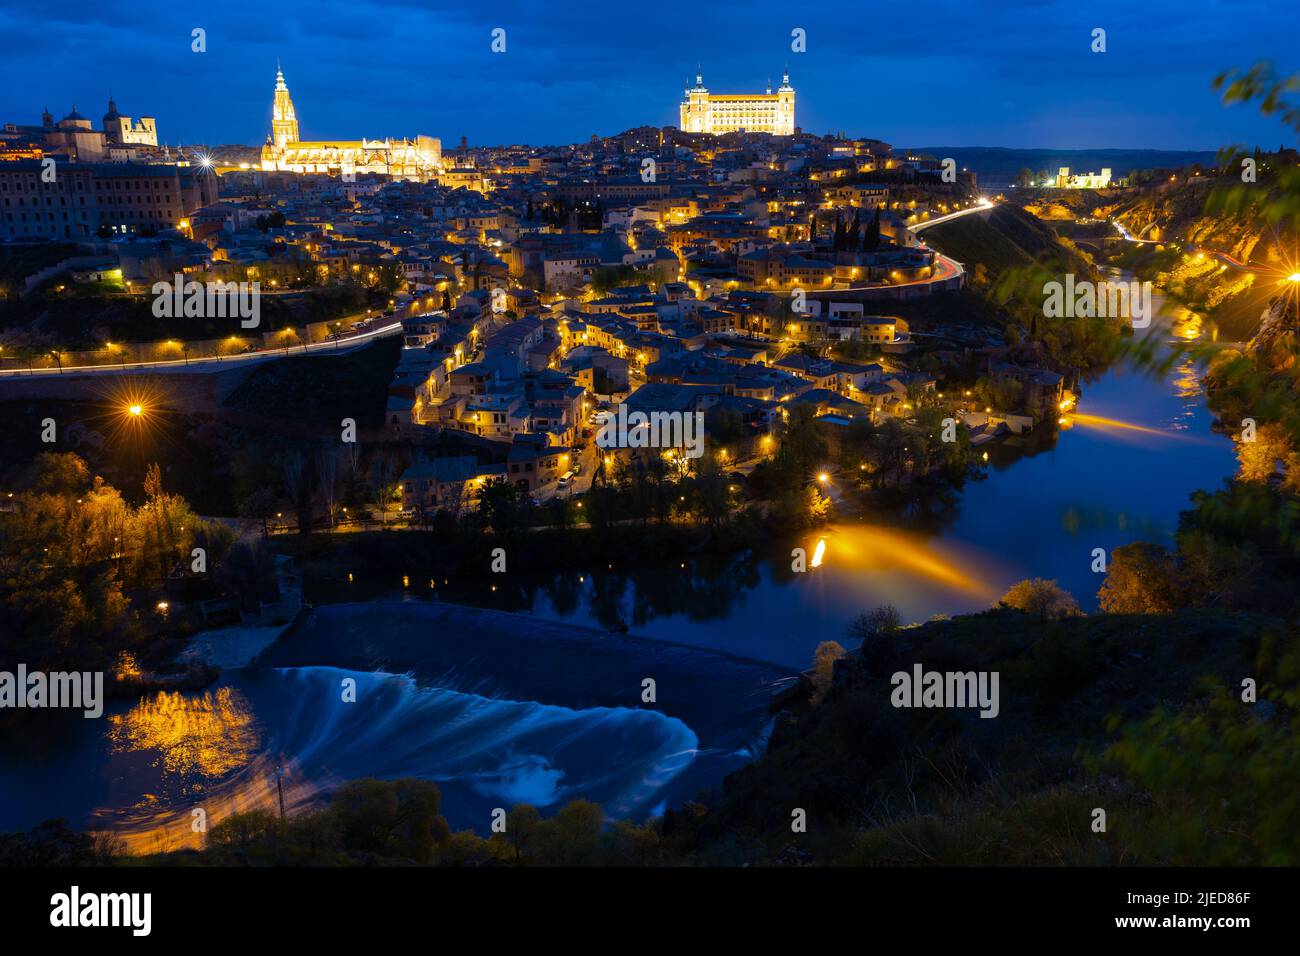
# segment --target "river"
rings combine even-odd
[[[604,567],[538,584],[529,611],[544,617],[599,627],[626,620],[635,633],[806,668],[820,640],[843,640],[847,625],[857,614],[888,602],[898,608],[904,622],[987,609],[1014,583],[1029,576],[1056,580],[1087,610],[1093,610],[1103,575],[1093,572],[1093,553],[1140,539],[1172,544],[1179,516],[1195,490],[1216,488],[1236,469],[1232,442],[1214,431],[1196,370],[1188,359],[1159,377],[1124,362],[1083,383],[1081,400],[1061,429],[1043,428],[1025,438],[989,445],[987,475],[913,516],[875,515],[834,524],[821,534],[775,548],[763,556],[685,562],[629,575]],[[1206,334],[1197,318],[1165,315],[1163,299],[1152,297],[1158,313],[1149,332],[1162,346],[1197,340]],[[804,574],[790,573],[790,545],[803,545],[810,556],[823,535],[827,545],[821,566]]]
[[[452,826],[486,830],[491,809],[524,800],[549,810],[574,797],[595,798],[615,816],[643,817],[680,802],[752,759],[771,724],[765,703],[810,660],[820,640],[841,640],[855,614],[889,602],[908,622],[987,608],[1024,576],[1054,578],[1086,608],[1096,607],[1093,553],[1139,539],[1169,542],[1192,491],[1215,487],[1235,469],[1231,442],[1214,432],[1194,368],[1185,363],[1158,377],[1121,363],[1084,384],[1080,404],[1064,426],[991,447],[986,476],[913,516],[872,515],[841,522],[802,541],[782,542],[763,553],[691,559],[633,571],[605,566],[534,578],[479,600],[497,610],[455,609],[425,600],[318,607],[250,669],[229,671],[207,692],[154,695],[110,707],[103,721],[77,721],[37,767],[8,757],[0,762],[0,830],[24,829],[50,816],[119,833],[135,851],[200,845],[191,823],[196,808],[215,822],[233,810],[277,804],[277,772],[291,813],[343,780],[366,775],[424,777],[439,782]],[[1164,344],[1201,336],[1198,322],[1160,315],[1152,329]],[[805,574],[790,570],[790,547],[802,544],[811,554],[824,536],[824,559]],[[615,622],[626,622],[635,638],[607,633]],[[346,702],[339,690],[355,680],[358,701]],[[644,698],[646,678],[655,680],[657,699]],[[500,613],[523,609],[528,619]]]

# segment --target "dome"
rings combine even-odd
[[[79,113],[74,105],[72,111],[56,124],[56,129],[65,130],[92,131],[92,125],[91,121]]]

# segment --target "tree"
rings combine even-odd
[[[426,864],[433,861],[436,848],[450,836],[450,829],[440,813],[440,791],[434,783],[418,779],[404,778],[393,781],[366,779],[347,782],[334,793],[330,809],[336,821],[343,846],[348,849],[393,857],[404,856]]]
[[[1000,603],[1035,617],[1041,621],[1058,620],[1066,617],[1081,616],[1082,612],[1074,598],[1054,581],[1036,578],[1022,580],[1011,587],[1001,599]]]
[[[877,607],[872,611],[859,614],[849,625],[848,634],[850,638],[864,643],[874,637],[893,633],[901,627],[901,614],[893,604],[885,604]]]
[[[299,534],[310,534],[313,522],[311,502],[310,474],[306,467],[302,453],[295,449],[285,454],[282,460],[282,470],[286,495],[294,504],[297,516]]]
[[[869,224],[864,233],[862,246],[864,252],[872,252],[879,249],[882,241],[880,217],[880,211],[878,207],[874,212]]]
[[[1258,426],[1253,441],[1238,441],[1235,446],[1239,464],[1239,480],[1266,482],[1278,473],[1278,466],[1293,456],[1290,435],[1284,427],[1276,423],[1265,423]]]
[[[380,450],[372,457],[369,473],[369,487],[372,498],[381,515],[381,522],[386,524],[387,511],[396,489],[395,475],[396,467],[391,456]]]
[[[1098,593],[1099,604],[1102,610],[1114,614],[1154,614],[1169,613],[1179,606],[1177,576],[1173,558],[1163,546],[1142,542],[1136,542],[1113,549],[1106,577]]]
[[[844,657],[846,653],[845,648],[836,641],[823,641],[818,644],[814,654],[813,676],[812,681],[814,690],[813,695],[814,703],[820,702],[832,685],[835,662]]]
[[[864,661],[873,671],[887,659],[892,651],[893,638],[901,626],[901,615],[897,608],[890,603],[876,607],[873,611],[860,613],[849,625],[846,631],[846,638],[860,643],[858,651]]]
[[[335,525],[335,521],[339,487],[338,476],[338,449],[328,440],[317,449],[315,459],[317,487],[324,502],[327,517],[332,529]]]
[[[269,536],[269,521],[276,511],[276,495],[271,489],[263,487],[255,490],[240,501],[238,514],[242,518],[259,521],[263,537]]]
[[[811,526],[822,524],[830,519],[833,509],[833,503],[827,495],[822,494],[816,485],[809,485],[805,494],[805,520]]]
[[[688,487],[688,501],[697,518],[704,521],[712,529],[726,522],[731,512],[731,501],[727,477],[715,455],[706,455],[697,460],[695,474]]]
[[[618,266],[602,267],[595,270],[590,283],[593,294],[602,295],[614,288],[635,283],[638,279],[639,275],[635,267],[630,265],[622,265]]]
[[[1233,693],[1218,686],[1209,701],[1181,711],[1159,707],[1142,720],[1127,723],[1101,756],[1088,760],[1097,772],[1120,775],[1125,787],[1140,791],[1143,798],[1139,816],[1131,823],[1130,836],[1149,859],[1164,861],[1193,860],[1204,866],[1295,866],[1300,860],[1300,832],[1294,824],[1300,811],[1300,793],[1294,785],[1294,768],[1300,764],[1300,738],[1287,718],[1263,719]]]
[[[1024,392],[1022,384],[1017,379],[1001,376],[997,377],[985,376],[976,381],[975,396],[979,404],[992,409],[996,413],[1012,413],[1020,407]]]
[[[206,845],[213,848],[244,848],[278,834],[282,826],[280,819],[268,809],[254,809],[247,811],[234,813],[215,824],[207,834]]]
[[[527,804],[515,804],[507,815],[506,828],[506,838],[512,847],[515,861],[520,862],[535,846],[542,828],[543,822],[540,814],[534,806]]]
[[[38,455],[29,467],[26,482],[33,490],[51,495],[72,496],[88,491],[92,484],[90,469],[84,460],[76,454],[43,452]]]
[[[574,800],[559,810],[542,828],[541,839],[545,859],[552,865],[571,866],[590,865],[599,862],[598,852],[605,819],[602,808],[597,804],[584,800]]]
[[[513,534],[521,530],[525,525],[522,507],[521,495],[514,484],[502,477],[485,483],[479,498],[479,512],[484,524],[492,528],[495,533],[503,535]]]
[[[156,565],[157,574],[155,579],[158,584],[165,581],[179,561],[188,556],[199,522],[183,498],[166,493],[162,487],[160,467],[156,463],[148,466],[144,487],[147,500],[138,513],[141,530],[142,569],[147,580],[150,573],[148,569],[151,562]]]

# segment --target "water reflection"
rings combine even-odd
[[[1139,436],[1152,436],[1165,439],[1181,439],[1185,437],[1163,429],[1105,416],[1076,412],[1071,415],[1068,420],[1075,424],[1100,430],[1115,438],[1126,438],[1132,440],[1140,440]]]
[[[260,737],[246,699],[237,690],[221,688],[198,695],[165,691],[146,697],[125,714],[109,716],[109,740],[114,753],[133,751],[156,751],[154,763],[166,772],[186,779],[215,780],[247,764],[260,745]]]
[[[206,825],[255,808],[275,811],[278,801],[276,771],[282,772],[286,801],[292,806],[309,798],[315,787],[300,778],[293,767],[277,768],[263,751],[264,737],[247,697],[236,688],[223,687],[199,693],[162,691],[145,697],[124,713],[109,715],[106,736],[110,755],[122,761],[105,804],[90,815],[89,829],[111,831],[130,854],[156,853],[204,846]],[[129,781],[148,778],[154,782],[141,795]],[[202,811],[203,826],[196,825],[195,810]]]
[[[830,542],[828,563],[847,571],[858,573],[882,573],[900,570],[937,585],[983,597],[994,597],[996,588],[987,581],[979,579],[976,562],[961,557],[918,534],[872,525],[837,525],[826,539]]]

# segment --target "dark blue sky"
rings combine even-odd
[[[68,0],[50,5],[0,0],[0,121],[36,123],[44,105],[61,118],[73,104],[98,123],[111,90],[123,114],[156,116],[163,140],[260,143],[266,135],[277,56],[293,94],[304,139],[429,133],[453,145],[463,133],[474,143],[566,143],[643,124],[675,124],[682,91],[700,61],[707,86],[718,92],[758,91],[788,63],[797,96],[797,120],[805,130],[875,136],[898,145],[1210,148],[1233,142],[1271,147],[1287,140],[1280,124],[1244,108],[1224,109],[1208,84],[1218,71],[1270,58],[1285,72],[1300,72],[1300,6],[1288,0],[1095,0],[1072,2],[793,3],[788,0],[659,0],[655,2],[455,2],[244,0],[162,3]],[[1094,55],[1089,49],[1093,27],[1106,28],[1109,52]],[[207,29],[207,53],[191,53],[190,30]],[[507,53],[490,53],[491,30],[506,29]],[[791,29],[807,30],[807,53],[791,53]]]

